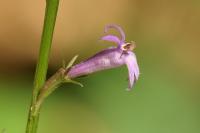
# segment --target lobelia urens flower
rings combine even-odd
[[[102,37],[101,40],[103,40],[113,42],[117,44],[117,47],[114,47],[108,48],[100,52],[86,60],[72,67],[67,74],[68,77],[70,78],[74,78],[86,75],[99,71],[107,69],[114,68],[124,65],[127,65],[129,76],[129,83],[128,90],[130,90],[133,86],[136,81],[137,79],[138,81],[139,73],[139,68],[137,62],[137,60],[135,54],[131,51],[135,48],[135,44],[134,42],[128,43],[125,42],[125,35],[121,27],[117,26],[119,25],[107,25],[105,28],[105,33],[107,33],[109,29],[114,29],[118,31],[120,33],[121,37],[121,38],[118,37],[114,35],[107,35]]]

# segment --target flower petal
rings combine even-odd
[[[117,48],[108,48],[96,54],[85,61],[74,66],[73,66],[67,74],[68,77],[70,78],[74,78],[79,77],[85,75],[91,74],[99,71],[107,69],[114,68],[121,66],[125,64],[124,58],[120,58],[121,54],[121,50]]]
[[[131,89],[136,81],[137,79],[138,81],[139,73],[139,68],[137,62],[137,60],[135,54],[133,52],[129,51],[128,54],[125,59],[126,64],[128,69],[129,77],[129,86],[128,90],[132,90]]]
[[[124,42],[125,40],[125,34],[121,27],[117,25],[113,24],[109,24],[111,25],[106,25],[105,27],[105,31],[104,29],[105,33],[109,32],[107,31],[112,28],[115,29],[120,33],[121,37],[121,42]]]
[[[103,40],[113,42],[119,45],[120,45],[120,41],[118,37],[113,35],[108,35],[104,36],[100,39]]]

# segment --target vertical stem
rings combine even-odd
[[[43,86],[46,79],[46,75],[48,67],[49,55],[50,52],[53,35],[55,23],[56,22],[57,12],[59,4],[59,0],[46,0],[46,4],[45,17],[44,21],[43,30],[40,47],[39,56],[37,65],[36,70],[34,81],[34,85],[33,89],[32,100],[30,108],[29,113],[26,130],[26,133],[36,133],[37,131],[38,122],[39,118],[39,113],[40,109],[35,109],[37,108],[36,105],[38,95],[41,88]]]

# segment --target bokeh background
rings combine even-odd
[[[60,4],[51,53],[49,66],[48,77],[60,67],[63,60],[69,61],[74,55],[79,54],[77,63],[89,57],[99,51],[113,45],[112,43],[98,41],[103,34],[103,29],[106,24],[114,23],[122,26],[125,31],[127,41],[134,40],[138,47],[134,50],[137,56],[141,74],[139,80],[131,92],[126,92],[127,82],[127,70],[125,66],[124,67],[103,71],[77,80],[84,84],[84,88],[70,84],[65,84],[49,97],[46,101],[42,109],[39,126],[39,133],[145,133],[200,133],[200,103],[199,105],[200,80],[200,1],[196,0],[105,0],[60,0]],[[0,132],[11,133],[24,133],[27,119],[29,104],[31,99],[32,85],[42,29],[45,5],[45,0],[9,0],[5,1],[1,0],[0,3],[0,101]]]

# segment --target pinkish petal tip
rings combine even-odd
[[[109,32],[107,31],[112,28],[115,29],[120,33],[121,37],[121,42],[124,42],[125,40],[125,34],[121,27],[115,24],[109,24],[111,25],[106,25],[105,27],[105,31],[104,29],[105,33]]]
[[[108,35],[104,36],[100,39],[103,40],[113,42],[119,45],[120,45],[120,41],[118,37],[113,35]]]
[[[131,89],[136,81],[137,79],[138,81],[139,73],[139,67],[138,66],[136,57],[134,53],[133,52],[129,52],[129,54],[127,58],[126,59],[126,64],[128,69],[129,77],[129,89]]]

